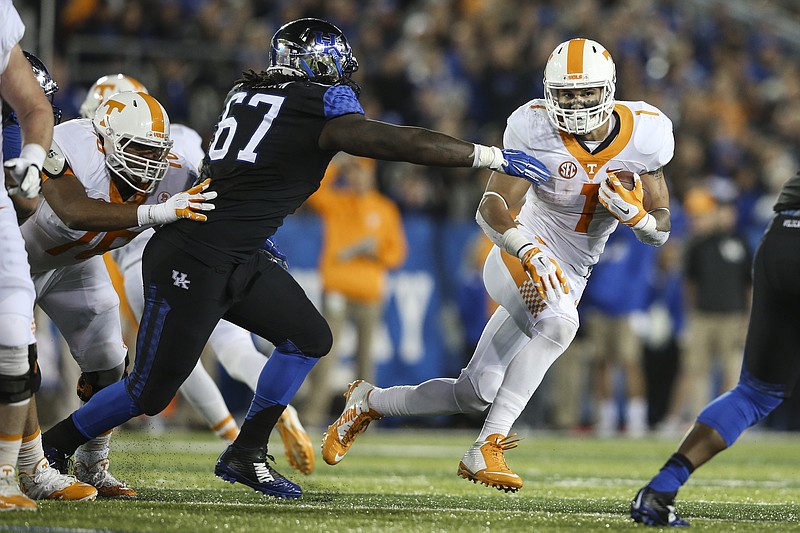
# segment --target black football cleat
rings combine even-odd
[[[690,524],[675,514],[675,508],[674,504],[676,493],[657,492],[648,487],[643,487],[631,502],[631,518],[636,522],[652,526],[683,527],[689,527]]]
[[[280,498],[299,498],[302,494],[302,489],[284,477],[267,463],[266,458],[274,461],[273,457],[267,454],[264,448],[250,450],[238,448],[230,444],[218,459],[215,468],[215,475],[231,483],[240,483],[250,487],[255,490],[264,494]]]

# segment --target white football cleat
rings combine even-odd
[[[37,463],[33,474],[26,472],[20,472],[19,481],[22,491],[29,497],[35,500],[43,500],[92,501],[96,499],[98,492],[96,488],[88,484],[79,481],[73,476],[62,474],[56,469],[51,467],[44,457]]]
[[[89,484],[96,488],[98,497],[103,498],[135,499],[138,495],[134,489],[127,486],[124,482],[117,479],[108,471],[109,463],[109,459],[105,457],[91,464],[87,464],[83,462],[76,460],[74,466],[74,473],[76,478],[81,481]]]
[[[37,503],[21,492],[19,485],[16,468],[12,465],[8,464],[4,464],[0,466],[0,511],[9,511],[22,510],[33,511],[37,510]]]

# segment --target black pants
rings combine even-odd
[[[143,271],[145,306],[137,339],[137,354],[134,368],[127,381],[127,391],[147,415],[154,415],[166,407],[195,366],[212,331],[220,319],[224,318],[268,340],[285,353],[298,353],[312,357],[322,357],[331,350],[332,336],[327,323],[291,275],[259,251],[247,263],[210,267],[156,234],[147,245],[143,257]]]
[[[800,377],[800,218],[778,215],[772,221],[759,246],[754,260],[753,279],[753,302],[745,349],[744,366],[754,376],[770,384],[774,384],[777,391],[788,397]]]

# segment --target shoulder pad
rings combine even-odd
[[[43,165],[43,170],[49,178],[56,178],[61,176],[69,166],[61,149],[54,140],[48,152]]]
[[[650,108],[657,112],[646,112],[640,114],[634,132],[633,144],[638,152],[653,159],[652,165],[656,168],[664,166],[672,159],[675,144],[671,120],[655,108]]]

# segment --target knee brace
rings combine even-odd
[[[462,373],[453,385],[453,392],[456,403],[462,413],[475,414],[484,412],[491,404],[479,396],[475,388],[467,375]]]
[[[76,391],[78,397],[84,402],[88,402],[91,397],[99,391],[108,386],[124,378],[126,367],[126,363],[123,363],[111,369],[102,371],[82,372],[78,380]]]
[[[783,395],[776,394],[774,388],[749,375],[743,369],[742,378],[735,388],[716,399],[703,409],[696,420],[713,428],[722,436],[729,448],[746,429],[764,418],[782,403],[784,399]]]
[[[23,367],[25,363],[19,364],[13,362],[14,358],[23,360],[27,351],[27,369],[22,375],[5,373],[9,370],[4,368],[0,375],[0,403],[5,404],[17,403],[31,398],[34,393],[38,391],[41,383],[41,375],[38,367],[36,345],[32,344],[27,347],[0,347],[0,359],[5,359],[7,364],[14,367]]]

